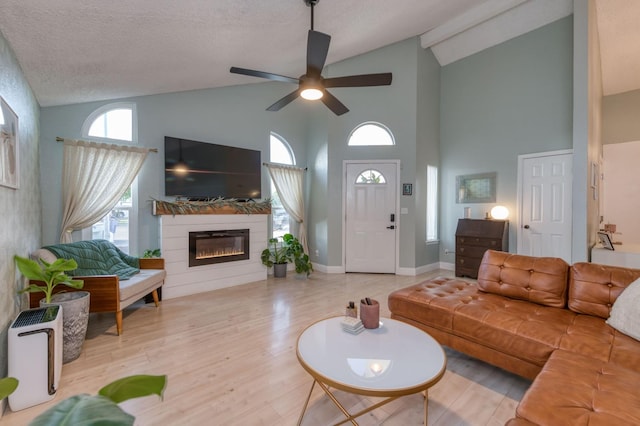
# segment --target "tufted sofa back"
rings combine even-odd
[[[640,277],[640,270],[589,263],[577,263],[571,266],[568,307],[575,312],[605,318],[609,318],[611,308],[617,298],[628,285]]]
[[[478,288],[484,292],[502,295],[510,298],[524,300],[551,307],[565,308],[567,303],[567,286],[569,270],[569,265],[563,260],[559,258],[526,256],[491,250],[486,250],[478,272]]]

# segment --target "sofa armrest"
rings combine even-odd
[[[119,278],[115,275],[97,275],[95,276],[74,276],[73,278],[79,280],[83,280],[84,284],[82,289],[76,289],[63,285],[59,285],[54,288],[53,294],[63,291],[87,291],[91,293],[90,300],[90,312],[113,312],[119,310]],[[41,292],[29,293],[30,308],[34,308],[39,307],[39,302],[45,295]],[[36,281],[30,281],[30,283],[44,285],[44,283]]]
[[[140,257],[139,262],[140,269],[164,269],[165,267],[165,260],[162,258],[141,258]]]

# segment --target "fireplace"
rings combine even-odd
[[[189,232],[189,267],[235,261],[249,259],[249,229],[241,229],[237,230],[227,230],[211,231]]]

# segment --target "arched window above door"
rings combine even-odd
[[[349,136],[348,141],[348,146],[391,146],[396,144],[392,133],[385,125],[375,122],[366,122],[359,125],[353,130]]]
[[[355,184],[386,184],[386,180],[383,174],[376,170],[372,169],[368,169],[359,174],[356,180]]]
[[[135,103],[129,102],[121,102],[104,105],[92,112],[87,118],[83,124],[82,129],[82,136],[88,138],[109,141],[125,141],[135,143],[137,142],[137,121]]]

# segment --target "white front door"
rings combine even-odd
[[[375,163],[346,163],[345,184],[346,195],[345,216],[345,268],[347,272],[396,273],[396,250],[397,214],[396,210],[397,198],[397,163],[373,162]]]
[[[571,263],[572,251],[572,153],[564,151],[558,153],[541,154],[520,156],[519,160],[520,196],[520,225],[517,232],[518,248],[518,253],[523,255],[558,257],[563,258],[566,262]]]

